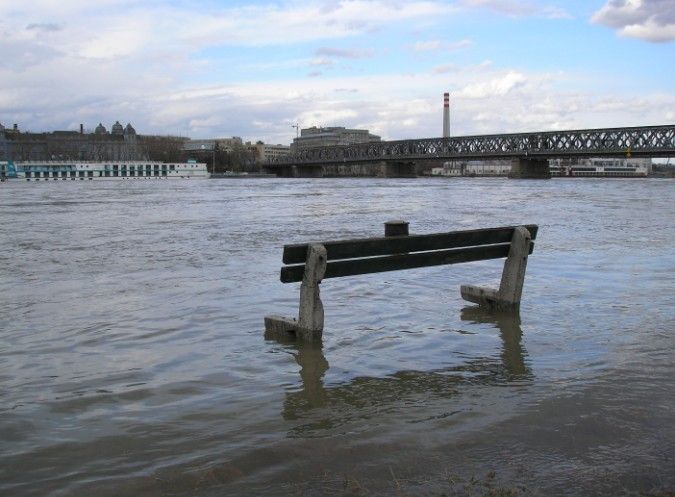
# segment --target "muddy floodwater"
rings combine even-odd
[[[4,182],[0,188],[0,496],[166,496],[473,495],[671,495],[675,488],[675,180],[564,179],[521,181],[493,178],[431,179],[247,179],[108,182]],[[539,234],[528,264],[520,318],[487,314],[459,297],[460,284],[495,284],[504,261],[488,261],[326,280],[321,286],[326,322],[322,344],[310,347],[264,339],[264,315],[297,313],[299,286],[278,281],[283,244],[381,235],[389,219],[409,220],[411,234],[519,224],[539,224]]]

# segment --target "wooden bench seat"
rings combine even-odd
[[[267,316],[265,320],[266,332],[271,333],[293,333],[306,340],[313,340],[321,337],[324,320],[323,306],[319,294],[319,285],[323,279],[406,269],[462,263],[507,257],[499,289],[484,288],[467,285],[461,286],[461,295],[465,300],[500,310],[517,311],[519,307],[528,254],[532,253],[538,229],[537,225],[525,225],[471,230],[421,235],[405,235],[284,245],[280,280],[284,283],[301,282],[299,315],[297,320],[276,316]]]

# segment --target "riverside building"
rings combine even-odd
[[[21,131],[16,123],[11,128],[0,125],[0,161],[11,161],[15,162],[36,161],[131,161],[160,160],[166,162],[183,160],[180,156],[182,145],[188,138],[172,136],[139,135],[130,123],[124,126],[117,120],[109,130],[100,122],[93,132],[85,131],[83,123],[79,125],[79,131],[57,131],[36,133]]]
[[[261,141],[259,141],[254,144],[247,142],[247,146],[255,155],[257,163],[266,163],[273,162],[278,159],[289,155],[290,153],[291,147],[287,145],[275,144],[277,145],[267,144]]]
[[[368,130],[360,129],[348,129],[344,127],[318,127],[314,126],[309,128],[301,129],[300,136],[295,138],[290,148],[291,153],[304,149],[329,146],[346,145],[381,141],[380,136],[371,134]]]

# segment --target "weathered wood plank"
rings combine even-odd
[[[415,252],[504,243],[511,241],[515,226],[506,227],[459,231],[435,234],[344,240],[317,242],[325,246],[328,260],[334,260]],[[288,245],[284,246],[283,259],[284,264],[296,264],[305,262],[308,247],[310,243]],[[538,225],[525,225],[534,241],[538,230]]]
[[[324,279],[339,277],[432,266],[453,264],[508,257],[510,242],[492,245],[415,253],[357,259],[334,261],[327,264]],[[305,264],[282,267],[280,275],[281,282],[286,283],[302,281]],[[529,253],[534,250],[534,243],[531,243]]]

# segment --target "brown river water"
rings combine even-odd
[[[546,495],[674,495],[675,479],[675,180],[564,179],[521,181],[488,178],[430,179],[253,179],[63,183],[2,183],[0,196],[0,496],[93,496]],[[460,284],[493,284],[499,280],[503,261],[489,261],[327,280],[321,285],[326,317],[323,343],[313,347],[264,339],[264,315],[297,313],[299,286],[278,281],[283,244],[382,235],[384,220],[409,220],[411,234],[532,223],[540,227],[533,255],[529,259],[520,318],[487,314],[459,297]]]

